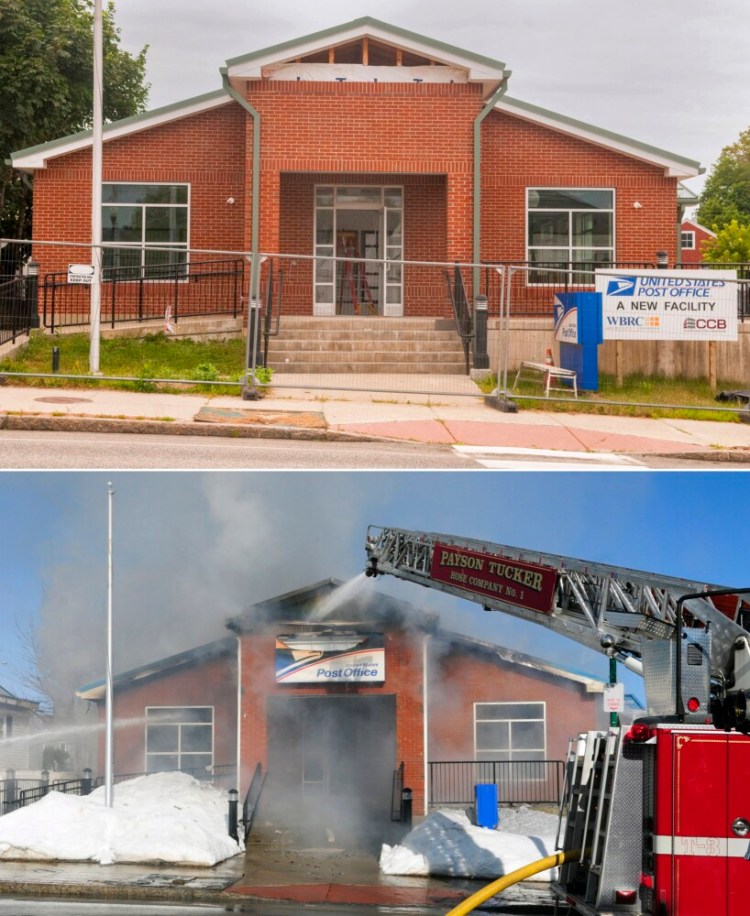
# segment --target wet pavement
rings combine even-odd
[[[263,837],[249,841],[247,851],[212,868],[151,863],[102,865],[76,862],[0,862],[0,895],[3,900],[31,898],[109,902],[145,901],[186,905],[220,905],[223,912],[283,914],[298,912],[303,907],[319,913],[358,914],[397,912],[434,916],[445,913],[489,882],[435,877],[384,876],[379,872],[377,854],[335,846],[294,848],[282,842],[276,844]],[[486,902],[478,911],[512,914],[552,914],[553,908],[547,884],[526,882]],[[9,911],[0,906],[0,916]]]

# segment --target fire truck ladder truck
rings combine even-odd
[[[553,888],[557,906],[588,916],[627,913],[636,916],[745,916],[750,910],[750,606],[745,598],[750,588],[734,589],[448,535],[371,526],[367,534],[368,576],[388,574],[460,597],[541,625],[618,660],[643,675],[648,713],[627,731],[618,727],[578,736],[571,741],[561,811],[568,812],[557,846],[567,851],[580,850],[580,861],[566,861]]]

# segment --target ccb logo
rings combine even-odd
[[[727,324],[726,319],[712,318],[686,318],[683,323],[683,329],[688,330],[726,330]]]

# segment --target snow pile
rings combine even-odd
[[[241,852],[243,848],[228,836],[228,801],[225,793],[182,773],[159,773],[113,785],[113,808],[105,808],[103,787],[84,797],[51,792],[38,802],[0,817],[0,859],[92,861],[100,864],[150,862],[211,866]]]
[[[559,817],[522,806],[516,809],[502,809],[499,828],[495,830],[473,826],[464,811],[445,809],[428,816],[395,847],[383,845],[380,858],[380,872],[389,875],[422,875],[495,879],[554,853]],[[534,876],[534,880],[548,881],[557,879],[557,869],[551,869]]]

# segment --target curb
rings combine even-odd
[[[653,457],[668,459],[704,461],[732,464],[750,464],[750,448],[741,446],[730,448],[715,448],[708,447],[702,451],[692,452],[648,453]]]
[[[111,433],[145,434],[231,438],[275,439],[311,441],[327,441],[366,442],[381,441],[381,437],[326,429],[302,428],[277,424],[270,426],[225,423],[216,425],[198,422],[74,416],[55,417],[47,415],[0,414],[0,430]]]
[[[228,899],[242,899],[238,896],[232,895],[230,888],[220,891],[211,891],[180,886],[147,888],[135,885],[89,884],[65,884],[25,882],[0,882],[0,896],[22,896],[40,898],[70,898],[92,900],[164,901],[190,903],[200,902],[217,904],[226,903]]]

